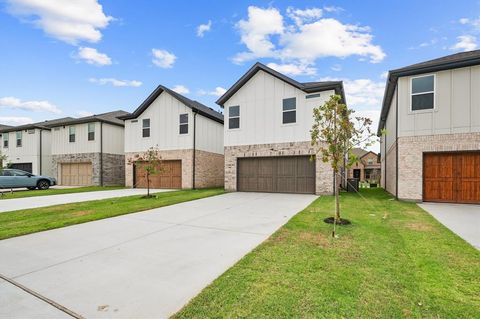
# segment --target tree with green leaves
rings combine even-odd
[[[358,159],[352,154],[351,150],[355,147],[366,147],[371,146],[374,142],[374,135],[371,130],[372,119],[361,117],[353,117],[354,110],[350,109],[344,104],[340,95],[332,95],[329,100],[322,105],[313,109],[314,123],[311,130],[311,145],[315,147],[317,156],[321,156],[322,161],[330,164],[334,172],[335,213],[333,220],[334,228],[332,235],[335,236],[335,228],[336,224],[342,223],[340,211],[339,195],[341,180],[341,168],[344,166],[345,170],[353,165]]]
[[[162,158],[158,146],[150,147],[147,151],[142,154],[137,154],[132,158],[129,159],[128,162],[129,165],[135,165],[135,168],[143,171],[147,182],[147,198],[151,197],[150,192],[150,177],[158,174],[162,172],[163,168],[162,167]]]

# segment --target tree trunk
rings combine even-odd
[[[335,198],[335,221],[338,222],[340,221],[340,214],[339,195],[339,189],[338,176],[338,172],[335,172],[335,176],[334,180],[335,186],[334,184]]]
[[[150,184],[149,175],[150,175],[147,171],[147,197],[150,197]]]

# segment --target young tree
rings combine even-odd
[[[370,127],[372,122],[369,118],[359,117],[351,118],[354,111],[342,103],[342,99],[340,95],[332,95],[329,100],[322,105],[313,109],[314,122],[311,132],[311,143],[316,149],[316,155],[320,154],[323,162],[330,163],[334,173],[334,182],[335,202],[334,229],[332,235],[335,236],[335,225],[342,222],[340,213],[339,194],[341,176],[340,172],[343,165],[345,165],[345,170],[355,164],[356,158],[350,151],[355,147],[367,147],[373,144],[374,135]]]
[[[158,174],[162,172],[162,159],[157,145],[156,147],[152,147],[142,154],[137,154],[132,158],[129,159],[128,162],[129,165],[136,165],[137,162],[142,164],[135,167],[141,170],[144,172],[147,183],[147,198],[151,197],[150,192],[150,177],[154,175]]]

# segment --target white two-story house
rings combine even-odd
[[[333,194],[333,171],[330,164],[322,162],[320,156],[315,157],[316,150],[311,146],[310,132],[313,122],[313,108],[321,105],[333,95],[340,94],[345,102],[342,82],[314,82],[300,83],[260,63],[256,63],[216,102],[224,108],[225,118],[224,138],[225,148],[225,189],[231,191],[248,191],[327,194]]]
[[[223,186],[224,168],[223,141],[223,115],[200,103],[175,92],[160,84],[134,112],[121,118],[125,120],[125,157],[126,185],[133,187],[147,187],[147,181],[145,171],[141,166],[145,164],[140,160],[147,150],[153,147],[160,151],[161,162],[156,173],[150,177],[150,186],[154,188],[199,188]]]
[[[70,117],[30,124],[27,124],[13,127],[11,126],[0,129],[1,139],[1,153],[7,157],[3,162],[3,166],[19,169],[29,172],[36,175],[41,175],[52,176],[51,135],[51,127],[57,123],[72,119]]]
[[[398,198],[407,200],[464,203],[480,203],[480,50],[455,54],[390,71],[388,76],[378,132],[381,137],[381,152],[382,184],[386,190]]]
[[[60,121],[51,126],[51,157],[52,173],[59,185],[84,186],[94,185],[99,186],[124,185],[124,123],[118,117],[129,113],[122,111],[114,111],[106,113],[79,118]]]

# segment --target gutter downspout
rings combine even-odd
[[[104,187],[103,176],[103,122],[100,122],[100,186]]]
[[[42,129],[39,129],[39,144],[40,142],[39,149],[39,175],[42,175]]]
[[[399,110],[398,101],[398,83],[397,81],[396,98],[396,131],[395,129],[396,134],[395,136],[396,152],[396,194],[395,196],[398,201],[398,188],[399,184],[398,177],[399,179],[398,172],[399,172],[398,163],[399,163],[398,158],[399,147],[398,140],[398,108]]]
[[[196,117],[197,113],[195,110],[193,113],[193,154],[192,173],[192,189],[196,189],[195,184],[196,164]]]

